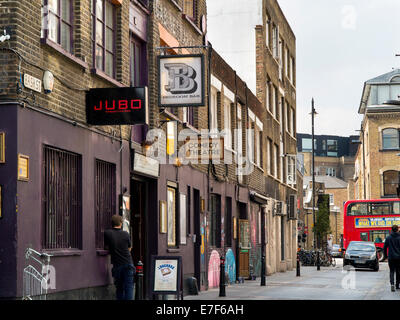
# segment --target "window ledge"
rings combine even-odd
[[[191,18],[185,14],[182,14],[182,18],[186,20],[196,31],[200,35],[204,34],[202,32],[197,26]]]
[[[91,69],[91,73],[97,76],[102,79],[107,81],[118,87],[125,87],[123,84],[113,78],[109,76],[105,73],[102,71],[98,69]]]
[[[109,251],[104,249],[96,249],[96,254],[99,256],[107,256],[109,253]]]
[[[53,257],[64,256],[81,256],[83,252],[83,250],[75,249],[53,249],[55,250],[45,249],[47,250],[42,250],[42,253],[44,253],[48,254]]]
[[[379,152],[399,152],[400,150],[400,148],[396,148],[398,149],[380,149]]]
[[[183,11],[183,8],[174,0],[170,0],[170,1],[179,11]]]
[[[174,248],[168,248],[167,251],[169,253],[179,253],[180,251],[180,249]]]
[[[47,38],[41,38],[41,43],[50,47],[73,62],[74,62],[80,66],[85,69],[89,69],[89,65],[85,62],[75,56],[64,49],[58,44]]]
[[[193,126],[189,123],[187,122],[183,122],[183,125],[184,127],[189,129],[198,134],[202,133],[199,131],[201,130],[199,130]]]
[[[236,155],[237,153],[238,152],[229,147],[225,146],[224,145],[224,150]]]
[[[166,118],[170,118],[174,121],[178,121],[177,122],[182,124],[182,121],[176,116],[172,113],[170,112],[166,109],[161,112],[164,114]]]

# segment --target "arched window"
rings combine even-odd
[[[390,128],[388,129],[384,129],[382,132],[382,145],[384,150],[393,149],[399,149],[400,140],[399,137],[399,130],[397,129]]]
[[[390,81],[390,82],[395,83],[400,83],[400,76],[394,76]]]
[[[392,171],[385,171],[383,174],[383,182],[384,196],[390,196],[397,197],[397,187],[399,187],[400,181],[400,172],[398,171],[390,170]]]

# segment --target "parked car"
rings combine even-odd
[[[373,242],[357,241],[352,241],[348,246],[345,252],[343,263],[343,267],[350,265],[356,268],[367,268],[372,269],[375,271],[379,271],[379,258],[377,254],[377,250]]]
[[[342,251],[340,245],[336,244],[335,243],[332,247],[331,255],[334,257],[342,257]]]

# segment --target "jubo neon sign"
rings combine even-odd
[[[147,87],[127,87],[125,88],[110,88],[92,89],[86,92],[86,105],[87,123],[93,125],[111,125],[144,124],[148,124]]]

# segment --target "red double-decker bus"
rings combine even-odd
[[[347,201],[344,206],[343,243],[343,248],[346,249],[351,241],[370,241],[374,242],[381,260],[383,256],[383,248],[386,237],[390,234],[391,228],[394,225],[400,225],[400,199],[380,199],[378,200],[355,200]]]

